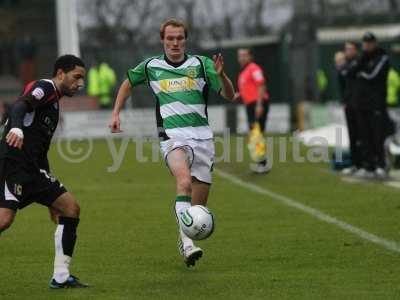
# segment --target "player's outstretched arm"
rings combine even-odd
[[[11,128],[9,132],[6,137],[6,141],[9,146],[17,148],[22,150],[24,135],[22,129],[24,115],[29,111],[29,105],[25,101],[21,100],[17,100],[10,108],[9,113],[9,117],[11,124]]]
[[[122,132],[120,125],[120,120],[119,115],[127,99],[131,94],[131,85],[128,79],[126,79],[121,85],[118,92],[114,107],[112,114],[112,118],[109,124],[109,128],[110,128],[112,133],[117,133]]]
[[[224,65],[223,56],[219,53],[218,55],[214,55],[213,58],[216,71],[221,81],[222,85],[221,96],[228,100],[230,100],[234,101],[235,99],[235,93],[234,88],[232,82],[226,74],[224,70]]]

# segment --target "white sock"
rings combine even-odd
[[[180,213],[191,206],[191,197],[189,196],[177,196],[175,204],[175,208],[176,216],[179,216]],[[194,245],[192,240],[184,234],[179,224],[179,219],[178,221],[177,219],[178,223],[179,234],[183,244],[184,249],[189,246],[193,246]]]
[[[191,203],[189,202],[176,202],[175,205],[175,211],[177,215],[190,207],[191,207]]]
[[[70,275],[69,268],[70,263],[72,258],[68,256],[63,254],[62,240],[64,225],[58,225],[55,232],[55,249],[54,270],[53,277],[58,283],[62,283],[66,281]]]

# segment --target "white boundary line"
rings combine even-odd
[[[363,239],[381,246],[396,253],[400,253],[400,246],[397,242],[385,239],[370,233],[322,212],[314,208],[310,207],[290,198],[248,182],[244,181],[233,175],[216,168],[215,173],[219,176],[243,188],[245,188],[259,194],[265,195],[276,201],[289,207],[295,208],[324,222],[334,225]]]

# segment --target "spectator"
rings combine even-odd
[[[388,131],[390,122],[387,110],[387,85],[388,73],[390,68],[389,57],[385,50],[379,46],[376,38],[373,33],[368,32],[363,36],[362,43],[363,52],[356,67],[357,71],[357,76],[360,80],[360,94],[358,108],[358,126],[360,130],[363,153],[363,162],[365,170],[361,175],[368,178],[387,179],[388,175],[386,168],[386,163],[384,146],[385,140],[388,135]]]
[[[110,109],[112,106],[112,93],[114,88],[116,84],[116,75],[114,71],[107,63],[104,62],[99,65],[96,64],[91,67],[88,73],[88,89],[87,91],[89,96],[92,96],[97,98],[99,102],[100,108],[105,109]]]
[[[325,99],[326,92],[328,87],[328,79],[324,70],[322,69],[318,69],[317,72],[317,83],[319,95],[319,101],[324,101]]]
[[[345,114],[349,137],[350,145],[350,153],[352,164],[350,168],[346,168],[341,172],[345,175],[352,175],[358,173],[363,166],[362,157],[360,128],[358,128],[358,123],[357,119],[359,107],[358,106],[361,80],[357,76],[354,67],[358,63],[359,53],[359,48],[357,43],[353,42],[346,42],[344,46],[344,53],[345,63],[339,67],[338,71],[342,86],[342,100]]]
[[[344,66],[346,63],[346,59],[345,55],[343,51],[339,51],[335,53],[334,60],[335,66],[337,73],[339,88],[339,93],[341,101],[343,101],[344,88],[344,84],[345,84],[344,78],[341,74],[340,71]]]
[[[398,106],[398,97],[400,89],[400,74],[393,68],[392,67],[389,71],[388,77],[387,88],[387,104],[392,107]]]

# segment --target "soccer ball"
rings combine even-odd
[[[201,205],[194,205],[180,213],[179,218],[179,222],[181,227],[183,231],[190,239],[197,240],[202,240],[207,238],[213,233],[215,224],[214,223],[214,218],[211,212],[205,207]]]

